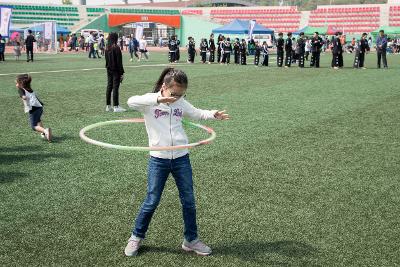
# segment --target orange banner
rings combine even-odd
[[[139,22],[148,22],[159,23],[170,26],[176,28],[180,28],[180,16],[178,15],[146,15],[148,14],[140,15],[131,15],[109,14],[108,17],[108,26],[110,27],[114,27],[130,23]]]

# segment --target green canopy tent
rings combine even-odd
[[[379,35],[379,31],[382,30],[384,30],[384,32],[387,36],[391,37],[392,36],[400,36],[400,27],[387,26],[383,26],[371,32],[371,35],[375,38]]]
[[[303,33],[307,36],[310,36],[314,34],[314,32],[318,32],[320,36],[321,35],[325,35],[327,33],[328,27],[313,27],[307,26],[301,29],[300,29],[293,33],[295,35],[299,35],[300,33],[301,32],[305,32]]]

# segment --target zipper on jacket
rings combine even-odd
[[[170,132],[171,142],[171,146],[175,145],[174,144],[173,142],[172,129],[172,108],[173,107],[169,106],[170,110]],[[171,149],[172,159],[174,159],[174,153],[173,155],[174,151],[172,150]]]

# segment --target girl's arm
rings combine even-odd
[[[229,119],[229,115],[224,112],[226,111],[210,110],[204,110],[196,108],[188,102],[187,101],[183,99],[184,116],[195,120],[201,120],[214,119],[225,120]]]
[[[143,112],[149,107],[151,106],[158,105],[157,98],[158,100],[158,94],[156,93],[148,93],[148,94],[137,96],[133,96],[128,99],[127,103],[129,107],[138,111]]]

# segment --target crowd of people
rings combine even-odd
[[[251,39],[247,41],[243,39],[236,38],[233,40],[220,34],[215,41],[213,33],[208,39],[202,38],[198,47],[192,37],[189,37],[187,46],[188,56],[187,63],[194,63],[198,50],[201,58],[200,62],[209,64],[214,63],[227,64],[231,63],[231,57],[233,54],[233,63],[239,65],[245,65],[249,64],[246,56],[255,55],[252,64],[265,66],[269,66],[269,52],[271,48],[276,47],[276,61],[278,67],[290,68],[295,62],[301,68],[305,67],[305,61],[310,61],[309,67],[320,68],[320,53],[329,50],[332,54],[331,68],[338,69],[343,67],[343,53],[355,53],[353,68],[364,68],[365,55],[374,45],[371,38],[367,38],[367,33],[363,33],[359,40],[353,39],[350,45],[346,43],[345,38],[341,32],[337,32],[331,39],[321,37],[317,31],[311,38],[305,36],[304,33],[300,33],[296,40],[289,31],[285,39],[283,33],[279,33],[277,38],[273,46],[265,41],[260,41]],[[383,63],[383,67],[387,68],[386,54],[390,45],[389,40],[382,29],[376,39],[375,46],[378,57],[377,67],[381,68],[381,60]],[[179,41],[176,36],[172,36],[168,43],[169,53],[167,58],[170,63],[179,61]]]

